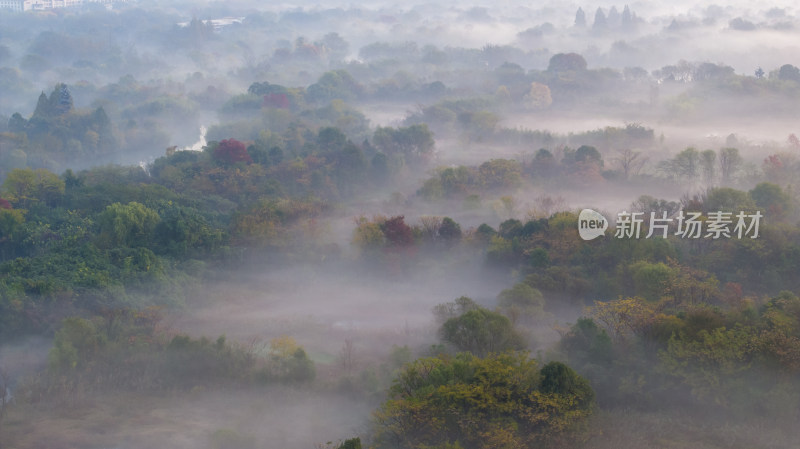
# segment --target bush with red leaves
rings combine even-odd
[[[9,201],[6,200],[2,198],[0,198],[0,209],[12,209],[12,206]]]
[[[214,151],[213,156],[215,160],[228,164],[233,164],[239,162],[252,163],[252,160],[249,154],[247,153],[245,145],[241,142],[232,138],[230,139],[222,140]]]
[[[271,107],[283,109],[289,109],[290,105],[288,97],[285,93],[271,93],[264,96],[263,99],[263,105],[267,107]]]
[[[381,226],[381,229],[389,246],[398,247],[407,247],[413,245],[414,242],[413,231],[404,221],[404,216],[396,216],[386,220]]]

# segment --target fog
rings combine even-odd
[[[344,395],[326,392],[267,388],[247,391],[198,391],[188,396],[173,398],[118,396],[105,397],[97,402],[90,412],[71,417],[42,417],[31,423],[24,423],[21,427],[34,430],[36,435],[22,436],[16,439],[22,446],[60,445],[64,443],[109,447],[134,448],[160,447],[185,448],[207,447],[216,433],[235,432],[260,444],[290,447],[313,447],[331,439],[342,439],[362,430],[365,424],[359,416],[369,414],[371,407],[367,404]]]
[[[413,360],[429,356],[449,363],[465,350],[443,325],[472,311],[498,315],[538,365],[561,360],[587,379],[597,398],[584,426],[558,428],[575,447],[791,447],[793,427],[768,417],[798,413],[794,394],[798,337],[795,296],[800,202],[797,192],[800,83],[800,8],[796,3],[592,2],[396,3],[143,0],[37,11],[0,11],[0,393],[0,447],[194,448],[257,447],[353,449],[342,442],[357,435],[366,447],[411,447],[410,438],[393,445],[382,439],[374,413],[390,396],[393,382]],[[765,240],[698,243],[684,240],[621,242],[610,232],[594,242],[578,241],[571,226],[581,208],[597,210],[612,223],[621,211],[710,210],[765,211]],[[742,329],[725,348],[732,360],[717,363],[699,349]],[[639,300],[614,320],[603,314],[602,305]],[[485,447],[463,439],[419,443],[426,447]],[[700,403],[709,409],[694,422],[682,415]],[[593,360],[588,354],[608,344],[608,354]],[[586,316],[595,320],[598,328],[577,328]],[[475,303],[451,303],[464,296]]]

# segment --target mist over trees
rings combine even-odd
[[[794,6],[607,4],[542,7],[524,4],[295,4],[137,1],[24,11],[0,10],[0,389],[0,447],[355,448],[626,447],[795,448],[800,344],[800,202],[795,181],[800,174],[796,103],[800,100],[800,64],[793,46],[800,26]],[[602,237],[585,241],[579,233],[583,208],[602,214],[608,228]]]

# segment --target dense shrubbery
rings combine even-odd
[[[574,367],[586,375],[598,392],[600,403],[608,406],[625,403],[644,408],[660,408],[666,405],[681,406],[689,401],[696,408],[720,411],[735,415],[744,415],[755,409],[761,414],[782,422],[792,414],[800,397],[796,394],[800,329],[797,325],[800,300],[792,293],[784,292],[759,305],[750,299],[739,300],[726,309],[705,304],[675,306],[668,298],[653,303],[636,297],[597,303],[592,312],[592,317],[579,320],[562,338],[560,348]]]
[[[128,309],[109,309],[91,319],[72,317],[64,320],[55,335],[53,347],[50,351],[48,370],[40,376],[31,378],[22,386],[17,394],[23,401],[36,402],[57,396],[69,397],[94,391],[126,391],[153,392],[169,390],[190,390],[196,387],[221,387],[274,381],[303,383],[313,380],[315,372],[314,363],[307,358],[303,349],[287,336],[271,342],[269,357],[262,357],[254,346],[245,347],[237,343],[229,343],[223,335],[213,341],[204,337],[197,339],[184,335],[169,336],[158,329],[161,313],[157,307],[139,311]]]
[[[502,353],[480,358],[467,353],[457,355],[420,359],[406,366],[396,379],[389,392],[389,398],[375,414],[377,447],[393,448],[414,447],[458,447],[487,448],[499,445],[528,446],[559,442],[563,443],[581,437],[576,428],[591,414],[594,401],[594,394],[587,381],[559,362],[552,362],[539,369],[536,362],[522,353]]]
[[[48,332],[60,318],[79,309],[96,312],[99,307],[114,307],[126,304],[180,304],[191,291],[188,287],[190,277],[201,275],[185,263],[193,259],[224,258],[231,245],[286,246],[288,241],[302,245],[304,232],[312,231],[307,225],[325,208],[318,202],[277,197],[276,181],[264,180],[262,166],[218,166],[204,154],[182,152],[155,163],[152,178],[137,170],[111,167],[94,169],[76,174],[68,171],[61,177],[42,169],[17,169],[9,173],[1,188],[8,205],[0,210],[0,271],[4,275],[0,285],[0,335],[6,338],[32,332]],[[59,301],[58,311],[43,306],[47,300]],[[181,177],[185,173],[194,177],[189,179]]]
[[[520,350],[525,348],[524,339],[513,326],[512,322],[504,315],[481,307],[468,297],[460,297],[455,302],[438,305],[434,311],[441,324],[439,334],[443,341],[453,346],[459,351],[469,352],[477,356],[482,357],[492,353],[497,353],[512,350]]]

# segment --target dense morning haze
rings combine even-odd
[[[792,2],[553,3],[508,1],[469,3],[43,0],[0,1],[0,448],[384,449],[639,448],[722,449],[795,448],[800,437],[800,148],[800,8]]]

